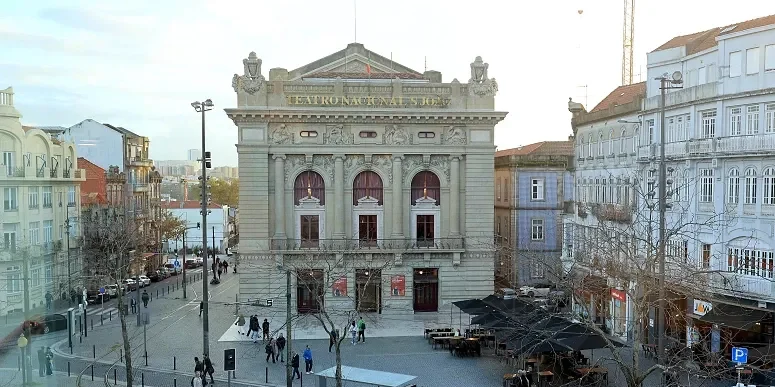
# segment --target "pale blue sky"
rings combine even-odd
[[[153,159],[183,159],[186,149],[199,147],[199,119],[190,106],[190,101],[211,98],[217,106],[208,118],[208,142],[216,165],[236,165],[236,129],[221,109],[236,105],[230,77],[242,71],[241,60],[254,50],[262,60],[265,77],[273,66],[293,69],[339,50],[354,40],[353,0],[237,1],[103,1],[3,0],[0,23],[0,88],[14,86],[17,106],[28,125],[72,125],[89,118],[122,126],[151,138]],[[469,63],[479,54],[490,64],[489,75],[499,81],[496,109],[510,111],[509,117],[496,128],[496,144],[502,149],[539,141],[566,139],[570,131],[567,97],[583,103],[586,93],[579,85],[588,85],[588,105],[594,105],[620,83],[623,0],[487,1],[411,0],[357,1],[357,40],[370,49],[420,72],[426,67],[442,72],[445,83],[457,77],[463,83],[469,78]],[[775,13],[775,1],[763,0],[636,0],[636,71],[645,74],[645,53],[677,35],[681,35]]]

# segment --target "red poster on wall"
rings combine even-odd
[[[391,277],[391,296],[405,296],[405,275],[395,275]]]
[[[611,289],[611,295],[613,298],[618,300],[622,302],[626,302],[626,293],[623,291],[615,289]]]
[[[332,292],[333,296],[339,297],[343,297],[347,296],[347,278],[345,277],[340,277],[339,279],[335,280],[332,286]]]

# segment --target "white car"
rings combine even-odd
[[[110,298],[114,298],[118,296],[118,285],[112,284],[114,285],[108,285],[104,286],[105,290],[105,292]]]
[[[524,286],[520,287],[520,291],[521,295],[531,297],[547,297],[551,289],[550,285],[536,285],[534,286]]]
[[[131,279],[124,279],[122,283],[125,288],[125,292],[126,290],[127,292],[137,290],[138,286],[135,280]]]
[[[151,283],[151,279],[144,275],[140,275],[138,278],[141,283],[141,287],[149,286]]]

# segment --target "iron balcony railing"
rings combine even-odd
[[[414,239],[407,238],[401,239],[323,239],[272,239],[271,244],[271,250],[290,251],[363,251],[402,250],[406,251],[417,250],[461,250],[465,248],[465,242],[463,237],[455,238],[436,238]]]

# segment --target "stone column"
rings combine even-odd
[[[273,158],[275,161],[275,183],[274,181],[275,198],[274,202],[275,226],[274,239],[282,239],[286,238],[285,233],[285,222],[286,218],[285,213],[285,189],[284,191],[285,182],[284,161],[286,157],[285,155],[274,155]]]
[[[403,214],[405,210],[402,203],[403,188],[402,169],[402,162],[403,156],[394,155],[392,158],[392,173],[393,177],[392,188],[392,239],[404,239],[403,230]]]
[[[450,185],[450,214],[449,218],[450,222],[450,236],[460,236],[460,222],[459,217],[460,205],[459,201],[460,189],[460,156],[451,156]]]
[[[334,157],[334,180],[335,196],[333,201],[334,205],[335,215],[334,213],[335,224],[333,238],[345,238],[344,229],[345,212],[344,195],[344,162],[345,156],[339,155]]]

